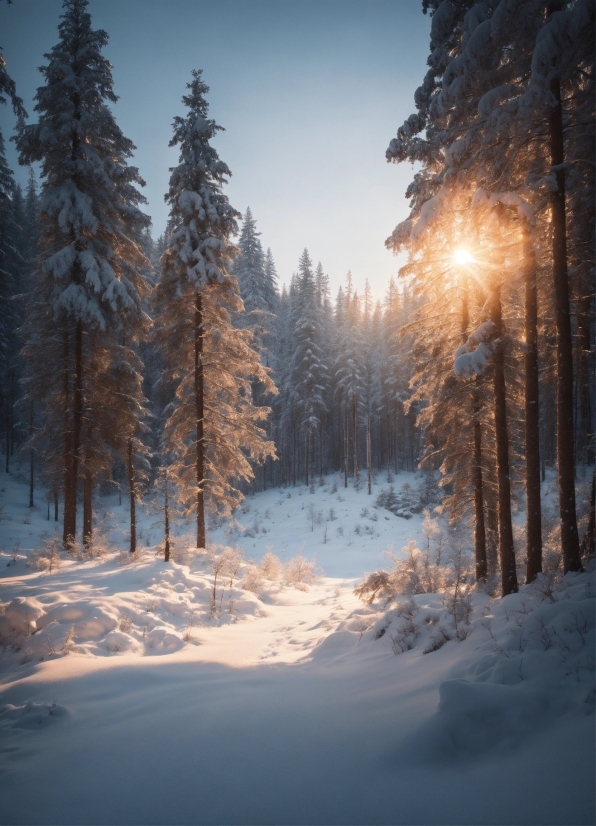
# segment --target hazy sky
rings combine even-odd
[[[176,151],[168,148],[173,116],[186,113],[180,100],[193,68],[202,68],[204,81],[210,86],[210,115],[227,130],[216,137],[217,150],[234,174],[226,190],[232,205],[243,213],[250,204],[265,248],[271,247],[281,280],[288,282],[305,245],[315,263],[321,259],[334,293],[350,268],[359,290],[367,276],[375,293],[382,296],[391,273],[397,271],[397,261],[384,247],[384,240],[407,214],[406,188],[412,177],[412,168],[387,164],[383,153],[402,121],[414,110],[413,95],[426,70],[430,24],[417,0],[120,0],[91,0],[89,6],[94,28],[104,28],[111,38],[104,54],[113,62],[114,88],[120,99],[114,108],[119,125],[138,147],[134,160],[147,184],[145,190],[155,238],[163,231],[168,214],[162,197],[167,188],[168,168],[177,162]],[[56,40],[62,0],[15,0],[12,6],[0,2],[0,39],[8,69],[33,120],[33,94],[43,80],[37,69]],[[0,122],[6,141],[15,126],[10,107],[1,107]],[[7,144],[7,157],[20,182],[26,182],[26,172],[18,169],[13,144]]]

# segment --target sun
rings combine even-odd
[[[453,256],[456,263],[463,266],[469,264],[474,260],[473,257],[466,249],[461,248],[454,251]]]

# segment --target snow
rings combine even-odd
[[[421,514],[406,520],[373,505],[386,480],[378,479],[372,497],[329,476],[321,486],[274,489],[248,498],[236,521],[211,528],[212,554],[189,554],[183,535],[174,540],[174,563],[154,555],[158,532],[150,515],[139,514],[140,536],[149,544],[133,559],[110,548],[122,547],[126,509],[107,499],[105,553],[90,560],[65,557],[47,538],[36,567],[25,562],[55,528],[42,507],[27,509],[27,485],[6,475],[1,485],[0,560],[1,633],[21,642],[0,654],[0,719],[3,789],[0,823],[474,823],[573,824],[594,822],[594,572],[568,575],[556,585],[547,579],[500,601],[472,593],[469,621],[460,634],[428,653],[441,629],[449,637],[454,619],[438,594],[399,598],[395,604],[363,604],[352,591],[365,573],[387,564],[382,550],[392,543],[398,552],[409,536],[419,541]],[[211,613],[214,562],[227,552],[223,547],[239,546],[258,563],[269,547],[286,563],[301,551],[323,571],[314,583],[288,583],[272,575],[255,594],[241,586],[247,567],[238,571],[232,586],[222,573],[216,616]],[[395,489],[421,484],[414,474],[398,474],[393,481]]]
[[[496,328],[492,321],[486,321],[479,325],[464,344],[456,349],[454,356],[454,372],[458,379],[465,379],[475,375],[481,375],[489,364],[493,355]]]

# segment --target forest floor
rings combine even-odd
[[[0,755],[1,823],[422,824],[590,824],[594,816],[594,569],[499,600],[473,593],[464,632],[438,645],[437,632],[449,628],[450,616],[441,595],[420,595],[389,607],[364,605],[352,592],[365,573],[387,565],[384,552],[392,542],[398,554],[409,537],[421,542],[422,515],[404,519],[374,505],[375,499],[330,477],[320,486],[267,491],[249,498],[234,522],[212,527],[210,552],[199,556],[188,551],[189,538],[177,537],[170,565],[155,553],[160,531],[156,516],[140,513],[140,551],[132,558],[125,551],[127,507],[107,497],[98,510],[104,536],[93,559],[65,557],[51,540],[57,528],[43,506],[29,510],[25,480],[7,476],[0,484],[0,636]],[[269,547],[287,567],[284,575],[258,565]],[[406,496],[423,482],[412,474],[399,474],[393,482],[397,491],[407,482]],[[291,568],[292,557],[316,558],[317,575],[307,563]],[[214,592],[214,573],[219,560],[223,565]]]

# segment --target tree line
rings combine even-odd
[[[248,490],[314,481],[332,470],[371,492],[373,475],[421,468],[442,487],[440,508],[452,523],[470,527],[479,582],[500,571],[503,594],[518,590],[518,561],[514,545],[512,502],[526,502],[526,581],[541,573],[544,541],[540,488],[549,467],[556,468],[560,507],[560,542],[565,570],[578,570],[594,546],[594,516],[576,496],[577,470],[594,464],[594,47],[589,35],[594,5],[586,0],[564,5],[536,0],[501,0],[496,4],[423,0],[424,11],[432,14],[430,68],[415,96],[416,110],[389,144],[387,160],[419,164],[410,188],[411,213],[386,242],[390,250],[408,249],[409,259],[380,301],[373,299],[369,285],[358,296],[350,273],[332,301],[327,274],[304,249],[288,286],[280,288],[272,251],[264,251],[251,209],[242,216],[229,203],[223,189],[231,173],[210,142],[221,128],[208,115],[207,88],[199,71],[193,72],[170,145],[180,150],[166,197],[171,212],[165,235],[153,242],[138,170],[128,163],[135,147],[120,131],[108,106],[114,99],[110,65],[102,54],[108,34],[92,29],[86,0],[65,0],[57,44],[47,56],[35,102],[38,123],[30,124],[4,62],[0,59],[0,101],[10,100],[18,120],[16,143],[21,164],[41,163],[41,190],[38,195],[32,172],[25,194],[15,184],[0,141],[0,219],[2,419],[6,471],[17,447],[29,456],[31,505],[36,474],[50,493],[56,521],[62,503],[65,546],[77,537],[77,501],[83,500],[82,540],[93,541],[93,491],[113,482],[130,492],[131,550],[136,548],[135,505],[148,481],[172,490],[196,525],[197,548],[206,545],[205,509],[228,516]]]

